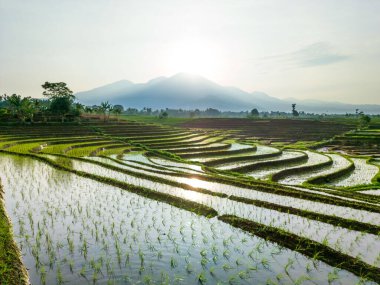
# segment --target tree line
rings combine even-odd
[[[86,106],[75,101],[75,97],[72,90],[69,89],[66,83],[62,82],[50,83],[52,82],[46,82],[42,85],[44,98],[40,99],[28,97],[23,97],[17,94],[5,95],[0,96],[0,121],[5,122],[18,121],[21,123],[32,122],[51,122],[58,121],[62,122],[71,121],[79,121],[81,117],[88,117],[95,115],[105,121],[109,120],[111,114],[115,116],[118,121],[121,114],[132,115],[156,116],[160,119],[165,119],[168,117],[188,117],[192,118],[201,117],[229,117],[268,118],[288,118],[290,113],[284,112],[260,112],[255,108],[250,111],[233,112],[231,111],[222,111],[212,108],[208,108],[204,110],[194,109],[196,110],[168,109],[154,110],[146,107],[140,110],[133,108],[124,109],[123,105],[112,105],[107,101],[99,103],[101,105]],[[355,117],[360,128],[368,126],[372,118],[356,108],[355,114],[346,114],[345,117]],[[291,104],[291,112],[289,116],[307,118],[319,118],[324,115],[310,114],[296,110],[296,104]]]
[[[44,98],[40,99],[36,98],[26,97],[16,94],[9,95],[5,94],[0,97],[0,120],[4,122],[17,120],[21,123],[32,122],[41,122],[58,121],[62,122],[69,121],[77,121],[83,113],[100,115],[106,122],[112,114],[119,118],[119,116],[124,110],[123,105],[112,105],[107,101],[103,102],[98,106],[85,106],[75,101],[75,97],[72,90],[69,89],[66,83],[62,82],[53,83],[49,82],[46,82],[42,85]]]

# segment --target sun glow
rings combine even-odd
[[[187,183],[191,186],[197,188],[204,188],[206,183],[204,181],[194,178],[190,178],[192,179],[186,179],[186,183]]]
[[[203,75],[212,78],[217,74],[221,67],[222,58],[219,47],[209,42],[203,41],[196,39],[186,39],[170,46],[167,50],[167,55],[165,56],[168,70],[172,73],[183,72]]]

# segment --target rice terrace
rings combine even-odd
[[[373,285],[380,284],[380,53],[380,1],[340,0],[202,0],[182,1],[82,0],[78,1],[0,0],[0,285]]]
[[[321,284],[328,282],[334,284],[375,284],[380,281],[380,188],[378,147],[371,148],[368,142],[351,150],[352,154],[339,151],[348,148],[347,144],[340,146],[342,138],[357,136],[372,139],[374,146],[380,140],[378,125],[356,132],[351,124],[296,120],[251,121],[252,131],[243,137],[241,131],[220,129],[216,126],[221,119],[196,119],[180,122],[178,126],[129,120],[113,120],[107,121],[86,119],[82,123],[19,125],[3,125],[1,129],[1,176],[5,208],[13,225],[14,239],[19,248],[6,248],[12,258],[8,269],[17,271],[15,284],[27,283],[28,278],[34,284],[77,284],[81,283],[108,284],[141,282],[148,284],[211,284],[223,281],[232,284]],[[272,128],[292,121],[307,138],[319,138],[319,130],[324,129],[332,138],[321,141],[290,141],[279,132],[268,131],[267,140],[262,129],[254,136],[255,125],[268,125]],[[229,123],[247,125],[247,119],[222,119]],[[319,126],[313,131],[303,132],[311,123]]]

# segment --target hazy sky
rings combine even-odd
[[[127,79],[136,82],[144,82],[159,76],[170,76],[179,72],[197,73],[223,85],[235,86],[247,91],[263,91],[272,96],[330,100],[354,103],[380,103],[380,0],[288,0],[261,0],[217,0],[213,1],[159,0],[120,1],[102,0],[0,0],[0,93],[18,93],[25,96],[41,96],[42,90],[40,85],[47,81],[65,81],[74,92],[90,89],[122,79]]]

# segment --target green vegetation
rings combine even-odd
[[[122,115],[121,118],[130,121],[134,121],[144,123],[154,123],[172,126],[181,125],[179,124],[185,123],[192,120],[192,118],[170,117],[172,116],[170,116],[164,120],[159,120],[158,117],[154,116],[134,115]]]
[[[39,161],[36,165],[43,173],[52,168],[60,174],[59,178],[51,177],[49,184],[56,185],[58,191],[52,202],[39,202],[42,207],[53,207],[55,201],[73,199],[75,207],[45,209],[41,217],[37,217],[29,210],[23,213],[13,209],[12,214],[19,218],[13,219],[22,238],[22,248],[28,248],[36,263],[35,274],[42,285],[53,277],[58,284],[72,283],[70,276],[76,276],[97,284],[103,277],[110,283],[116,271],[121,270],[128,273],[126,280],[143,280],[148,284],[158,280],[153,273],[155,260],[165,260],[167,266],[159,278],[167,283],[193,279],[205,284],[213,280],[245,280],[266,275],[265,268],[271,268],[271,256],[287,247],[288,264],[283,264],[283,272],[275,272],[292,280],[307,280],[313,278],[305,264],[306,274],[290,273],[295,265],[290,253],[301,253],[311,260],[315,259],[361,278],[375,281],[379,279],[380,253],[377,249],[379,232],[380,196],[367,193],[366,190],[380,188],[377,156],[341,154],[328,146],[340,137],[376,139],[376,129],[353,131],[323,140],[303,140],[291,142],[279,132],[273,143],[246,136],[242,137],[234,131],[190,129],[175,127],[170,124],[136,121],[124,121],[122,115],[119,122],[111,120],[112,106],[105,101],[100,120],[75,124],[66,123],[5,126],[0,132],[0,154],[8,161],[15,161],[22,170],[32,161]],[[117,201],[96,208],[81,203],[92,197],[98,201],[96,191],[81,201],[76,197],[78,189],[64,189],[67,181],[79,179],[85,185],[96,183],[107,189],[110,198],[120,189],[125,197],[137,196],[144,205],[135,208]],[[178,213],[171,217],[180,227],[174,231],[160,215],[160,209],[167,209],[200,215],[203,223],[211,227],[211,232],[205,232],[195,223],[190,225],[182,220],[175,221]],[[215,219],[253,234],[237,239],[213,232]],[[38,187],[23,186],[12,198],[24,204],[32,197],[40,200]],[[59,221],[65,222],[67,241],[57,240],[47,229]],[[275,243],[280,249],[272,249],[270,255],[261,251],[266,239]],[[346,278],[332,270],[323,277],[325,281]],[[198,247],[190,262],[182,250],[190,246]],[[239,260],[246,243],[253,251],[244,250],[251,262]],[[169,242],[173,251],[168,256],[162,253]],[[310,127],[309,122],[297,122],[299,128]],[[319,134],[305,132],[305,138],[319,137]],[[82,226],[75,229],[75,236],[71,224],[80,221]],[[83,191],[91,191],[93,186],[82,186]],[[141,209],[147,212],[140,218],[137,213]],[[93,255],[91,250],[102,251],[101,255]],[[183,272],[184,276],[175,276],[174,271]],[[214,244],[219,237],[225,237],[218,244]],[[117,224],[126,217],[132,220]],[[255,238],[260,238],[256,245],[251,244]],[[262,181],[253,177],[261,173]],[[158,121],[165,121],[176,120],[170,117]],[[41,238],[48,248],[42,248]],[[280,125],[290,123],[281,119]],[[24,158],[16,161],[15,155]],[[131,211],[127,214],[119,214],[126,210]],[[74,255],[80,254],[80,262]],[[45,177],[36,181],[41,184]],[[336,126],[327,124],[328,129]]]
[[[3,189],[0,183],[0,284],[16,285],[25,284],[29,284],[29,280],[27,272],[22,262],[20,252],[18,248],[13,239],[12,228],[11,222],[9,220],[4,207],[3,196]]]
[[[281,245],[311,257],[317,258],[331,265],[346,269],[364,278],[369,278],[373,280],[380,280],[380,269],[370,265],[334,250],[333,250],[326,246],[304,238],[279,230],[275,228],[266,226],[247,220],[233,216],[220,216],[218,219],[256,235],[264,238],[268,241],[276,242]]]

